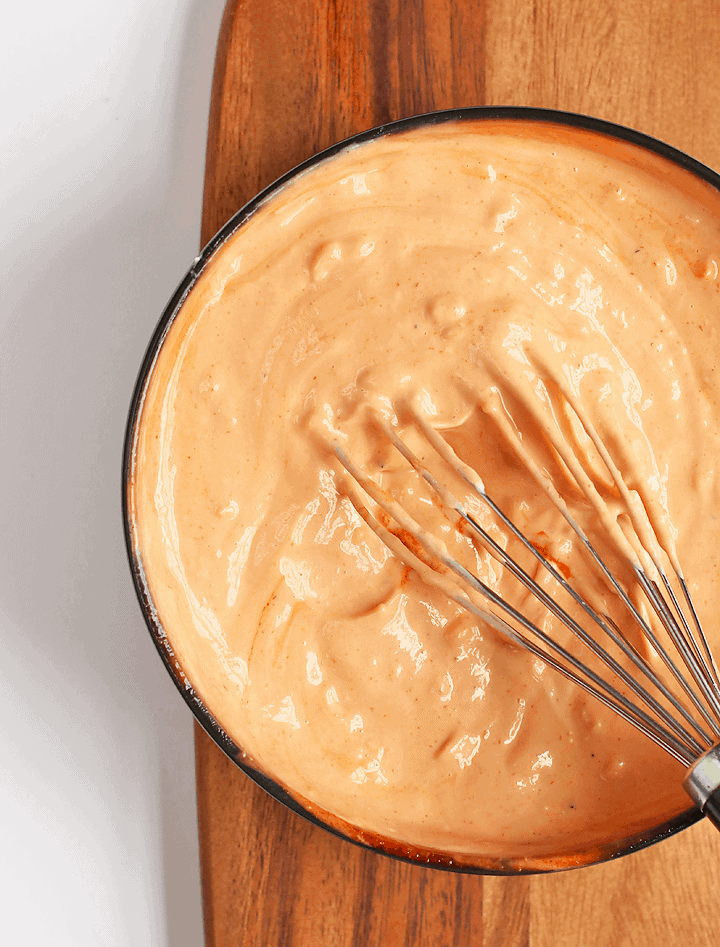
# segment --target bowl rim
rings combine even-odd
[[[352,844],[408,863],[425,864],[438,869],[472,874],[509,875],[545,873],[602,863],[647,847],[673,835],[702,819],[702,813],[694,807],[661,824],[602,846],[564,856],[513,856],[506,858],[432,851],[367,832],[294,795],[261,770],[215,719],[183,671],[152,600],[134,530],[131,502],[136,458],[136,441],[147,387],[164,340],[188,296],[217,251],[264,205],[300,175],[342,152],[388,135],[454,122],[482,122],[490,120],[543,123],[585,130],[638,146],[677,165],[720,192],[720,174],[668,143],[622,125],[579,113],[544,108],[509,106],[476,106],[435,111],[388,122],[343,139],[296,165],[249,200],[213,235],[189,267],[165,307],[147,345],[134,387],[125,428],[122,459],[122,516],[125,545],[136,595],[146,624],[159,655],[176,686],[198,723],[218,746],[248,777],[282,804],[311,823]]]

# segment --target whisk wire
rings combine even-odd
[[[437,494],[446,507],[452,509],[477,533],[499,561],[554,614],[646,703],[683,739],[689,739],[694,750],[701,752],[702,748],[635,679],[542,589],[477,522],[447,488],[438,482],[428,469],[384,420],[378,418],[378,423],[387,437]],[[618,636],[601,617],[500,509],[488,495],[480,478],[465,478],[466,482],[494,512],[522,544],[566,591],[585,612],[653,684],[695,730],[708,747],[713,741],[663,683],[636,649],[630,647],[623,636]],[[444,441],[444,455],[449,464],[457,457],[451,447],[436,431],[436,438]],[[690,690],[699,711],[710,725],[712,718]],[[604,567],[602,560],[586,538],[594,558]]]
[[[661,564],[660,546],[641,498],[635,491],[631,492],[582,403],[568,388],[567,384],[560,382],[559,387],[564,398],[598,453],[611,477],[623,501],[640,542],[641,551],[655,567],[686,633],[685,639],[673,621],[671,630],[661,617],[666,630],[680,651],[684,662],[716,715],[720,718],[720,704],[717,699],[717,693],[720,689],[720,676],[673,548],[665,551],[682,591],[707,659],[703,658],[697,641]],[[640,621],[642,629],[689,697],[695,702],[691,689],[678,678],[675,666],[663,648],[658,649],[658,644],[646,624]],[[553,437],[554,447],[562,449],[563,460],[570,466],[577,480],[577,470],[583,477],[584,471],[572,452],[558,437]],[[604,513],[602,501],[592,481],[586,477],[584,487],[586,494],[601,517]],[[632,563],[643,588],[647,579],[645,571],[636,561]],[[656,611],[658,601],[665,605],[661,595],[649,597]],[[713,720],[706,718],[716,736],[720,736],[720,731]],[[602,566],[604,572],[619,592],[613,576]],[[688,641],[697,660],[691,658],[687,649]],[[564,514],[567,519],[567,508],[564,504]],[[577,524],[570,522],[577,533]],[[534,470],[537,479],[537,466]]]
[[[692,616],[693,621],[697,634],[701,641],[704,654],[700,659],[707,671],[708,677],[713,683],[716,688],[720,691],[720,672],[700,622],[686,582],[682,575],[678,575],[678,581],[682,589],[684,598]],[[691,631],[690,636],[696,648],[699,648],[695,636]]]
[[[559,389],[612,478],[627,515],[621,524],[560,431],[573,423],[572,414],[557,410],[548,390],[544,402],[554,421],[545,432],[561,466],[594,510],[613,545],[625,561],[685,669],[684,673],[659,639],[652,626],[580,526],[548,474],[530,454],[505,405],[500,388],[491,388],[503,408],[494,418],[521,461],[564,518],[608,586],[624,606],[652,651],[648,657],[608,613],[600,614],[536,545],[517,527],[488,494],[480,475],[457,455],[448,440],[419,413],[409,410],[415,426],[435,452],[546,572],[621,653],[620,661],[546,589],[519,563],[409,448],[392,423],[374,414],[374,423],[434,492],[446,514],[459,516],[456,526],[472,543],[477,554],[481,547],[498,562],[611,672],[620,689],[565,647],[450,554],[447,548],[351,458],[334,430],[329,447],[350,476],[345,489],[354,508],[391,552],[444,594],[585,691],[652,740],[688,769],[682,783],[694,803],[720,830],[720,674],[677,559],[672,538],[665,536],[665,548],[639,493],[630,490],[584,410],[560,384]],[[677,684],[677,693],[664,681],[649,660],[654,652]],[[667,559],[681,593],[679,597],[662,564]],[[373,500],[383,516],[370,512],[361,493]],[[622,662],[622,656],[642,675],[638,680]],[[496,411],[496,405],[480,405],[488,413]],[[475,600],[478,595],[492,607],[483,607]]]
[[[563,587],[639,669],[663,694],[683,717],[694,726],[709,747],[713,741],[691,720],[683,706],[677,703],[637,651],[632,655],[599,618],[596,612],[579,597],[575,591],[503,513],[487,493],[481,478],[466,464],[460,460],[443,436],[421,416],[413,413],[413,419],[428,441],[450,466],[493,511],[512,532],[515,537],[545,566]],[[655,634],[567,508],[566,504],[533,462],[527,465],[535,477],[566,520],[612,588],[626,607],[645,636],[693,705],[716,736],[720,737],[718,725]],[[720,720],[720,706],[699,665],[693,659],[677,630],[677,624],[673,621],[666,629],[679,651],[685,664],[715,713]],[[655,610],[664,607],[664,615],[672,618],[660,595],[650,592],[651,586],[639,563],[633,562],[633,569]],[[385,434],[412,464],[406,447],[393,429],[381,418],[378,423]],[[600,444],[594,431],[591,440]],[[522,459],[527,463],[528,459],[523,450]],[[425,477],[432,487],[434,482]],[[669,585],[663,571],[664,582]],[[603,447],[601,456],[607,453]]]
[[[720,716],[720,704],[707,677],[707,671],[704,667],[701,656],[694,654],[695,648],[691,650],[672,613],[664,600],[655,583],[651,582],[644,573],[638,572],[637,577],[663,626],[670,637],[699,688],[716,715]],[[711,727],[716,736],[720,739],[720,728],[711,715],[704,712],[705,719]],[[687,692],[695,702],[696,698],[693,691],[688,688]],[[664,583],[669,586],[667,578],[663,575]],[[697,700],[697,706],[702,709],[702,705]]]
[[[628,686],[657,713],[666,726],[651,717],[603,678],[560,645],[458,562],[447,554],[430,533],[425,533],[417,522],[350,459],[339,444],[335,443],[332,450],[353,478],[378,505],[397,522],[405,534],[416,538],[422,535],[423,544],[432,557],[457,575],[489,601],[512,617],[517,623],[574,668],[575,673],[553,658],[549,652],[537,646],[497,615],[479,608],[465,596],[450,593],[444,588],[445,593],[496,628],[516,643],[525,648],[597,698],[658,743],[679,761],[686,765],[703,752],[703,747],[650,695],[640,687],[614,659],[585,633],[509,556],[508,563],[525,576],[531,590],[566,623],[581,636],[602,661],[613,667]],[[393,533],[382,527],[358,499],[353,497],[353,503],[360,514],[388,546],[405,560],[412,558],[411,564],[427,576],[429,569]],[[695,730],[700,732],[708,746],[711,740],[679,704],[676,708],[686,717]],[[589,684],[577,674],[585,675],[595,686]],[[676,704],[672,694],[667,692],[669,700]],[[434,574],[429,581],[437,581]]]
[[[390,548],[438,583],[438,574],[408,547],[408,539],[510,618],[545,646],[539,647],[500,616],[479,606],[458,588],[443,588],[447,595],[586,690],[656,742],[685,766],[699,757],[720,737],[720,707],[717,669],[685,581],[675,564],[674,569],[697,634],[694,634],[672,586],[660,565],[656,549],[646,554],[657,570],[671,605],[643,569],[633,552],[628,558],[641,588],[711,710],[703,703],[567,508],[565,501],[515,438],[510,438],[533,475],[553,501],[599,569],[714,736],[710,736],[661,679],[609,615],[601,616],[512,522],[487,493],[480,475],[459,458],[449,443],[423,416],[413,413],[414,422],[432,448],[471,489],[583,611],[622,652],[691,728],[695,737],[590,634],[499,545],[446,486],[438,481],[384,418],[374,418],[386,437],[429,485],[446,509],[454,511],[486,548],[530,593],[570,630],[652,712],[652,716],[562,646],[447,553],[446,549],[349,457],[336,438],[331,449],[354,480],[402,529],[404,542],[380,523],[355,494],[351,499],[358,512]],[[592,425],[576,409],[576,414],[627,502],[632,502],[619,474]],[[565,450],[560,454],[567,467],[596,508],[602,499],[572,453]],[[644,530],[638,530],[636,505],[632,518],[637,532],[653,531],[648,518]]]
[[[442,582],[442,576],[428,566],[396,535],[379,522],[349,486],[348,491],[351,502],[359,514],[390,550],[432,584],[437,586],[451,599],[493,627],[511,641],[523,648],[591,695],[657,743],[680,763],[687,766],[701,750],[689,735],[686,741],[681,741],[573,655],[560,646],[520,613],[509,607],[475,576],[456,561],[439,553],[438,561],[447,567],[491,600],[496,599],[500,608],[517,617],[518,622],[570,664],[578,673],[571,671],[547,651],[518,631],[501,617],[480,607],[457,588]],[[383,509],[393,505],[379,499],[372,480],[364,487],[362,474],[336,443],[333,448],[339,460],[352,476]],[[588,680],[583,679],[579,674],[587,675]]]

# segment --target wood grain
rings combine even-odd
[[[429,110],[479,104],[535,105],[582,112],[632,126],[661,138],[720,169],[720,17],[712,2],[649,0],[337,0],[229,0],[218,45],[209,131],[203,214],[203,243],[252,195],[300,161],[338,140],[382,122]],[[198,727],[196,735],[198,804],[207,947],[258,945],[262,947],[451,947],[598,947],[608,945],[716,947],[720,940],[720,837],[704,823],[648,850],[607,865],[550,876],[527,878],[483,878],[438,872],[376,856],[309,825],[270,798],[237,770]]]

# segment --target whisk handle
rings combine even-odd
[[[713,825],[720,830],[720,743],[698,759],[687,772],[683,781],[684,788],[704,815],[708,818]]]
[[[708,799],[703,809],[703,813],[714,826],[720,831],[720,788],[718,788]]]

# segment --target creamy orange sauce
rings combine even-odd
[[[430,455],[407,412],[420,412],[477,469],[494,499],[528,536],[613,615],[621,614],[576,549],[575,538],[513,447],[520,430],[524,450],[552,477],[588,533],[605,549],[602,522],[571,482],[561,451],[579,459],[613,518],[624,512],[615,489],[568,404],[590,419],[630,489],[640,497],[664,546],[681,563],[707,631],[717,647],[720,429],[717,362],[720,205],[716,192],[664,161],[607,138],[550,126],[487,122],[448,125],[386,137],[347,151],[300,176],[267,203],[219,250],[171,326],[152,373],[141,416],[132,493],[137,545],[155,606],[183,672],[219,723],[254,762],[298,796],[365,831],[439,851],[511,858],[580,852],[627,836],[687,809],[680,766],[532,656],[524,654],[407,568],[362,521],[348,496],[348,477],[328,446],[339,441],[373,479],[411,508],[493,587],[519,599],[503,569],[446,519],[424,484],[374,426],[372,412],[393,420],[420,452]],[[544,627],[567,640],[539,605],[521,596],[522,608]],[[468,500],[502,545],[510,540],[478,501]]]

